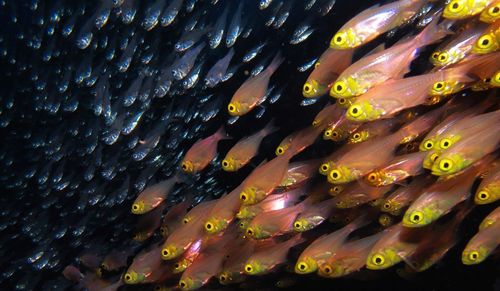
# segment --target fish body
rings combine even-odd
[[[262,201],[256,204],[252,205],[245,206],[241,206],[236,216],[239,219],[252,219],[260,213],[265,212],[286,208],[291,206],[295,204],[304,193],[303,188],[300,188],[282,193],[276,194],[272,194],[268,196]]]
[[[472,1],[464,0],[453,0],[446,4],[445,8],[443,12],[443,17],[449,19],[456,20],[461,19],[465,19],[481,13],[489,4],[493,2],[493,0],[476,0]]]
[[[492,203],[500,199],[500,164],[496,160],[496,165],[492,165],[491,169],[489,169],[487,175],[483,179],[477,189],[474,198],[474,202],[479,205]]]
[[[500,50],[500,21],[497,20],[493,23],[487,28],[485,30],[483,34],[477,38],[472,48],[472,52],[478,54],[486,54],[494,52]]]
[[[500,1],[496,0],[494,0],[481,12],[480,17],[480,21],[487,23],[492,23],[500,19]]]
[[[155,208],[163,202],[168,194],[176,183],[180,181],[178,175],[171,178],[151,186],[142,191],[136,199],[133,204],[131,210],[133,214],[143,214],[150,211]]]
[[[481,229],[471,239],[467,244],[465,248],[462,253],[462,263],[466,265],[473,265],[478,264],[484,261],[491,253],[497,249],[500,242],[500,224],[495,224],[489,227]]]
[[[303,202],[293,206],[277,210],[274,210],[260,213],[251,221],[246,230],[246,235],[254,239],[264,239],[277,236],[281,234],[289,233],[293,231],[293,224],[296,218],[305,208],[306,204]]]
[[[365,181],[369,184],[375,186],[384,186],[393,184],[401,181],[410,177],[419,175],[423,173],[423,169],[422,165],[424,157],[428,154],[425,152],[416,152],[396,157],[385,166],[375,170],[367,174]]]
[[[215,158],[216,155],[217,145],[219,141],[228,138],[223,127],[221,127],[217,132],[210,136],[204,139],[201,139],[194,143],[192,147],[188,150],[182,161],[181,165],[181,169],[185,172],[191,174],[197,173],[207,167],[211,161]]]
[[[392,213],[390,214],[396,215],[400,214],[402,210],[408,206],[423,193],[425,193],[425,189],[435,181],[432,177],[424,176],[418,176],[411,182],[405,186],[401,186],[389,195],[384,201],[381,207],[381,211]]]

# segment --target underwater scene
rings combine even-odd
[[[0,282],[1,290],[279,290],[500,290],[500,47],[500,0],[68,0],[0,0],[0,137]]]

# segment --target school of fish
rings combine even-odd
[[[427,0],[361,1],[357,10],[340,14],[347,6],[334,0],[289,1],[285,0],[234,1],[214,0],[100,0],[95,3],[39,0],[17,1],[4,0],[0,2],[0,14],[6,22],[0,37],[0,56],[5,73],[0,112],[0,134],[5,137],[0,154],[3,211],[0,215],[2,282],[14,290],[74,288],[78,290],[189,290],[226,287],[251,288],[306,286],[310,280],[345,277],[349,280],[390,269],[402,278],[411,280],[455,258],[463,270],[483,265],[486,271],[497,275],[500,255],[500,99],[500,0]]]

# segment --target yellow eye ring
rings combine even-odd
[[[377,178],[377,174],[373,173],[370,173],[368,176],[368,180],[371,182],[375,182]]]
[[[496,6],[494,6],[489,9],[488,8],[487,14],[493,17],[495,17],[499,15],[500,15],[500,8],[497,4]]]
[[[236,106],[234,104],[230,103],[229,102],[227,109],[228,107],[228,111],[232,113],[236,112]]]
[[[229,162],[227,160],[223,160],[222,162],[222,166],[224,167],[228,167],[229,166]]]
[[[379,254],[375,255],[374,255],[371,260],[374,265],[379,266],[383,265],[385,263],[385,259],[384,256],[383,256]]]
[[[426,141],[424,144],[424,148],[428,149],[432,149],[434,145],[432,141]]]
[[[489,48],[492,42],[492,37],[489,35],[482,35],[477,41],[477,46],[480,48],[484,49]]]
[[[479,258],[479,252],[475,251],[471,251],[468,256],[469,260],[474,261],[478,260]]]
[[[453,166],[453,162],[451,160],[447,159],[444,159],[439,162],[439,169],[443,171],[449,171]]]
[[[440,146],[442,149],[446,149],[450,147],[452,143],[450,139],[446,138],[445,138],[440,141]]]
[[[439,155],[437,153],[433,153],[430,157],[431,161],[434,162],[438,159]]]
[[[339,98],[338,101],[340,105],[343,105],[348,101],[344,98]]]
[[[419,223],[423,220],[424,216],[422,212],[418,211],[415,211],[410,214],[409,218],[412,223]]]
[[[330,167],[328,163],[325,163],[321,165],[321,170],[325,172],[329,170]]]
[[[276,150],[276,155],[280,155],[284,154],[285,151],[283,147],[279,146]]]
[[[323,265],[323,272],[326,274],[330,274],[332,273],[332,269],[330,265],[326,264],[325,265],[324,267]]]
[[[309,267],[307,264],[308,263],[302,262],[301,262],[297,264],[297,269],[300,271],[304,272],[308,271]]]
[[[132,208],[134,211],[138,211],[139,209],[139,205],[138,204],[134,204],[133,203]]]
[[[438,60],[438,58],[440,54],[437,50],[436,52],[435,52],[431,55],[432,59]]]
[[[486,201],[490,198],[490,194],[488,192],[484,191],[479,191],[481,192],[478,192],[476,196],[478,200],[482,201]]]
[[[358,133],[355,133],[353,136],[353,139],[357,140],[362,136]]]
[[[440,53],[438,57],[438,61],[442,63],[447,62],[449,58],[449,54],[446,52],[442,52],[444,53]]]
[[[336,170],[332,170],[330,173],[330,178],[335,181],[339,179],[340,179],[341,175],[340,171]]]
[[[187,286],[187,285],[182,279],[179,283],[179,285],[181,289],[185,289]]]
[[[337,33],[334,37],[334,43],[338,45],[343,45],[341,44],[345,43],[346,39],[339,33]]]
[[[434,90],[438,92],[442,91],[445,87],[445,86],[444,82],[441,81],[439,82],[434,83],[433,88]]]
[[[449,5],[449,9],[450,11],[455,13],[460,11],[464,8],[463,4],[458,1],[452,1]]]
[[[347,87],[343,81],[340,81],[336,82],[333,86],[334,91],[339,94],[340,94],[344,93],[347,89]]]
[[[392,204],[388,201],[384,203],[383,206],[384,209],[389,210],[392,208]]]
[[[332,135],[332,131],[333,130],[329,129],[325,131],[324,134],[326,137],[330,137]]]
[[[309,83],[305,83],[303,87],[304,92],[307,93],[311,93],[312,91],[312,87]]]
[[[313,66],[316,68],[318,68],[320,64],[320,62],[318,62]]]
[[[168,249],[163,249],[162,252],[162,256],[167,257],[171,254],[170,253]]]
[[[358,105],[352,105],[349,109],[349,114],[354,117],[357,117],[361,115],[362,113],[361,107]]]
[[[300,221],[296,221],[294,224],[294,228],[297,230],[300,230],[302,227],[303,226],[301,222]]]
[[[253,236],[254,232],[252,228],[247,228],[246,233],[247,235],[252,236]]]
[[[245,201],[248,199],[247,195],[245,193],[241,193],[240,196],[240,200]]]
[[[207,222],[205,225],[205,229],[208,231],[214,230],[213,229],[214,227],[212,223],[211,222]]]
[[[248,263],[245,267],[245,271],[248,273],[251,273],[253,271],[253,267],[249,264]]]

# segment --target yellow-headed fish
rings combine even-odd
[[[455,20],[468,18],[481,13],[489,4],[493,2],[493,0],[453,0],[446,4],[443,14],[443,18],[451,19]]]
[[[475,203],[479,205],[492,203],[500,199],[500,162],[496,161],[496,165],[493,165],[491,169],[489,169],[487,175],[481,182],[475,194],[474,199]]]
[[[462,253],[462,263],[466,265],[471,265],[478,264],[482,262],[497,248],[500,243],[500,224],[497,223],[487,228],[480,229],[476,235],[469,241]]]
[[[354,144],[364,142],[368,140],[376,137],[385,136],[389,134],[395,126],[401,122],[398,117],[393,118],[377,120],[372,122],[365,123],[360,126],[349,136],[348,141],[349,144]]]
[[[319,165],[320,161],[318,158],[314,160],[310,160],[292,163],[290,163],[285,176],[279,186],[286,189],[299,187],[305,183],[313,177]]]
[[[323,108],[315,117],[312,123],[313,127],[322,127],[322,129],[326,128],[329,125],[333,123],[339,119],[346,112],[340,107],[339,107],[337,103],[329,105],[328,105]]]
[[[239,210],[235,216],[239,219],[251,219],[260,213],[275,210],[277,210],[289,207],[293,205],[298,201],[301,196],[305,194],[304,188],[299,188],[287,192],[276,194],[272,194],[268,196],[262,201],[258,203],[253,205],[241,206]]]
[[[338,195],[333,198],[335,203],[336,207],[341,209],[350,208],[356,207],[362,204],[377,200],[381,198],[392,189],[392,186],[387,186],[375,187],[369,186],[360,181],[356,181],[345,189]]]
[[[226,254],[225,250],[221,249],[218,249],[211,252],[204,253],[200,254],[197,258],[183,273],[181,278],[179,282],[179,287],[183,290],[194,290],[199,288],[206,284],[212,277],[216,275],[221,271]]]
[[[494,225],[500,225],[500,206],[499,206],[484,218],[479,227],[480,230],[490,227]]]
[[[162,277],[166,270],[162,266],[162,262],[160,254],[161,248],[161,244],[153,247],[148,250],[143,251],[135,257],[132,263],[127,270],[123,277],[123,281],[127,284],[136,284],[153,283],[158,281]],[[168,266],[169,270],[172,266]]]
[[[215,158],[217,151],[217,145],[220,140],[227,139],[229,138],[226,133],[222,126],[217,132],[207,138],[196,141],[193,145],[187,152],[184,157],[181,163],[181,169],[186,173],[193,174],[197,173],[201,171],[208,166],[211,161]]]
[[[176,175],[166,180],[148,187],[140,193],[138,197],[135,200],[131,208],[131,212],[134,214],[143,214],[150,211],[155,208],[163,202],[168,194],[176,183],[180,181],[178,176]]]
[[[394,215],[399,215],[403,209],[410,205],[410,204],[422,194],[423,194],[426,188],[431,185],[435,180],[431,177],[426,175],[417,177],[410,183],[406,186],[401,186],[389,195],[384,201],[381,206],[381,211],[388,212]]]
[[[241,201],[239,197],[242,187],[238,186],[228,194],[218,199],[208,215],[204,226],[207,233],[212,234],[217,234],[224,231],[233,220],[241,205]]]
[[[416,176],[424,172],[422,166],[423,160],[427,153],[423,152],[416,152],[396,157],[384,166],[376,169],[365,176],[365,181],[369,184],[375,186],[384,186],[393,184],[401,181],[409,177]]]
[[[472,52],[478,54],[485,54],[494,52],[500,50],[500,21],[497,20],[489,26],[481,36],[477,39],[472,48]]]
[[[163,219],[162,223],[160,227],[160,232],[165,239],[167,237],[183,224],[183,219],[187,212],[188,208],[191,203],[185,200],[173,206],[168,211],[165,215]]]
[[[134,234],[133,238],[135,241],[142,242],[151,237],[154,233],[160,226],[162,213],[166,206],[166,203],[162,203],[153,210],[139,217],[139,218],[134,228]]]
[[[500,19],[500,0],[494,0],[481,12],[480,17],[480,21],[487,23],[492,23]]]
[[[312,229],[316,227],[322,223],[332,215],[335,210],[336,206],[336,202],[333,197],[324,201],[321,201],[307,207],[303,212],[298,215],[293,224],[293,229],[297,232],[303,232]]]

